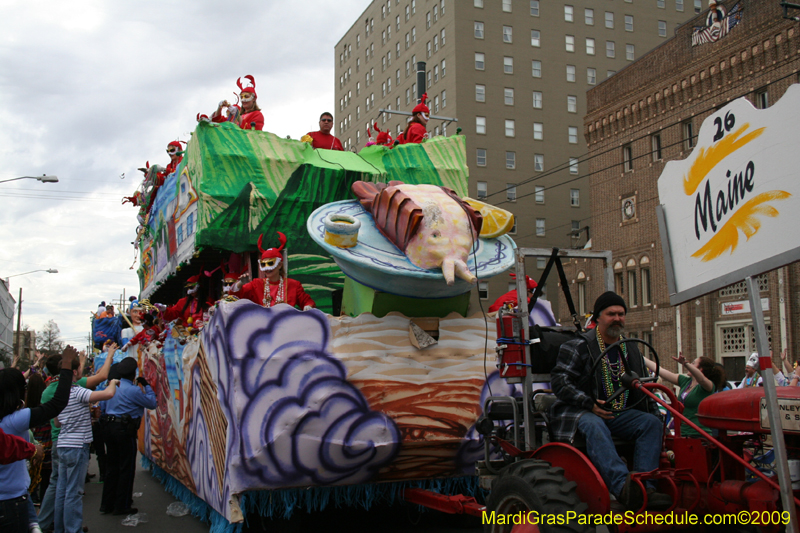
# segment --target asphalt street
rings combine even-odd
[[[367,511],[363,509],[333,509],[310,514],[296,511],[290,519],[265,519],[257,516],[249,517],[242,529],[243,533],[269,532],[274,533],[304,533],[314,531],[325,531],[329,533],[371,532],[376,531],[383,533],[479,533],[482,529],[479,518],[464,516],[453,516],[431,511],[420,512],[416,505],[401,504],[390,507],[380,505]],[[211,526],[190,515],[175,517],[167,514],[167,509],[170,504],[177,501],[149,471],[142,468],[137,459],[137,470],[134,487],[134,507],[138,508],[140,515],[146,515],[146,522],[141,522],[134,526],[123,525],[124,516],[100,515],[99,510],[103,486],[97,475],[86,485],[83,506],[84,525],[88,527],[90,533],[125,533],[179,531],[183,533],[209,532]],[[93,454],[88,472],[98,474],[97,464]]]

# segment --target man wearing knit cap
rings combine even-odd
[[[634,408],[618,413],[610,412],[609,408],[620,410],[637,402],[643,395],[638,391],[626,391],[609,405],[605,402],[621,385],[621,375],[630,370],[641,376],[648,376],[637,343],[626,343],[609,351],[592,376],[591,370],[594,363],[606,347],[620,340],[624,329],[627,308],[624,299],[610,291],[599,296],[594,305],[593,318],[598,327],[582,333],[575,339],[561,346],[556,366],[551,373],[551,386],[558,399],[550,410],[550,431],[552,439],[572,443],[578,432],[585,438],[587,454],[602,476],[611,493],[629,509],[638,510],[642,506],[643,496],[637,483],[633,482],[627,467],[615,450],[612,436],[635,442],[634,458],[632,471],[645,472],[658,468],[663,434],[663,423],[657,415],[656,404],[648,399],[640,403]],[[671,506],[671,497],[656,492],[652,481],[647,481],[648,509],[665,508]]]

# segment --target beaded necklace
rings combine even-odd
[[[607,399],[613,394],[620,383],[621,377],[625,372],[625,361],[627,357],[627,352],[625,342],[620,347],[622,353],[615,364],[610,363],[608,353],[604,358],[601,365],[603,388]],[[627,403],[629,391],[627,390],[610,404],[612,408],[618,410],[623,409]],[[596,333],[601,353],[605,350],[605,344],[598,329]]]
[[[281,276],[279,281],[278,288],[275,300],[273,301],[269,290],[270,284],[268,279],[265,279],[264,291],[263,298],[263,306],[269,308],[276,304],[285,302],[285,291],[284,278]]]

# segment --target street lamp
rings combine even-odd
[[[52,273],[50,274],[58,273],[58,269],[37,269],[39,270],[35,270],[23,273],[17,274],[11,276],[7,276],[6,279],[9,279],[10,277],[14,277],[28,274],[38,272],[43,272]]]
[[[57,176],[52,176],[44,175],[39,177],[35,176],[26,176],[4,180],[0,181],[0,183],[4,183],[12,181],[20,180],[25,179],[34,179],[44,183],[54,183],[59,181]]]

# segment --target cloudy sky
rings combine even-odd
[[[99,302],[139,293],[133,246],[137,210],[120,202],[137,188],[145,161],[167,165],[166,143],[177,138],[188,140],[198,112],[211,114],[219,100],[232,97],[237,77],[253,74],[268,131],[297,138],[317,126],[319,112],[334,109],[334,46],[370,2],[366,0],[235,0],[223,3],[204,0],[119,2],[109,0],[37,1],[0,0],[0,181],[22,176],[57,175],[59,183],[43,183],[29,179],[0,184],[0,278],[38,269],[58,269],[58,274],[39,272],[9,279],[15,300],[23,289],[22,323],[38,330],[51,318],[59,325],[64,341],[84,347],[90,330],[89,315]]]

